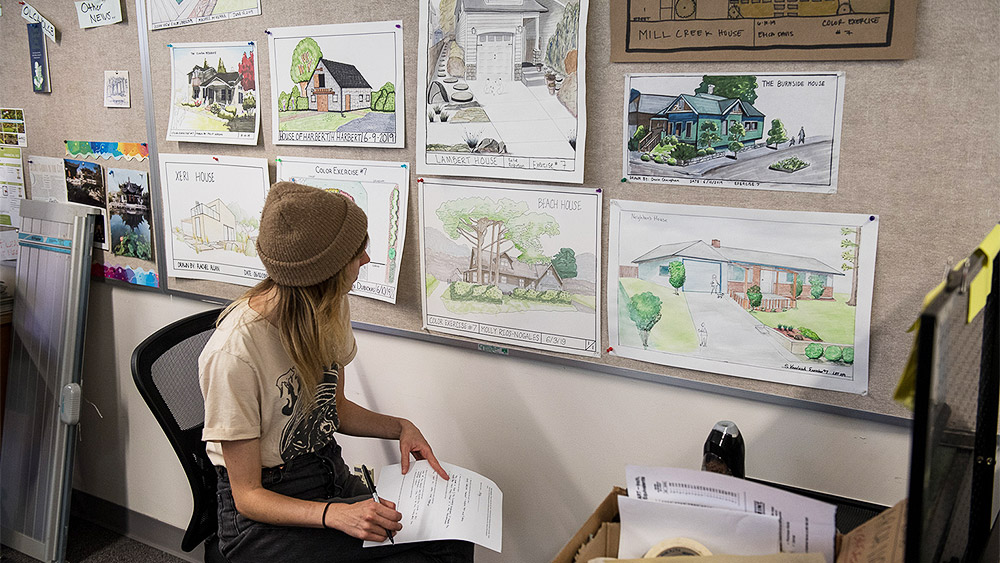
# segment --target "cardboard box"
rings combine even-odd
[[[635,560],[616,560],[620,533],[620,524],[618,520],[618,495],[627,495],[627,491],[620,487],[614,487],[581,527],[556,556],[551,563],[586,563],[596,558],[607,558],[608,562],[627,563],[681,563],[689,559],[707,563],[737,562],[742,563],[788,563],[825,562],[822,554],[780,554],[769,556],[745,556],[669,557]],[[838,535],[836,563],[902,563],[904,559],[906,499],[843,536]]]

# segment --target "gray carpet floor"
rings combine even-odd
[[[66,561],[70,563],[184,563],[183,560],[79,518],[73,517],[70,522],[66,553]],[[37,560],[5,546],[0,549],[0,559],[5,563],[39,563]]]

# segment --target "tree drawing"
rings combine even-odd
[[[842,239],[840,245],[845,249],[842,253],[842,257],[845,261],[840,268],[846,272],[853,271],[851,295],[846,304],[849,306],[857,306],[859,253],[861,240],[861,227],[850,228],[846,227],[841,229],[841,234],[847,238]],[[855,235],[851,240],[851,235]]]
[[[826,276],[813,274],[809,276],[808,281],[810,285],[810,294],[813,299],[819,299],[825,291],[826,281]]]
[[[675,288],[675,295],[679,295],[679,289],[686,283],[686,269],[682,261],[673,261],[668,264],[669,276],[669,283]]]
[[[768,136],[766,141],[766,145],[777,145],[788,140],[788,138],[783,124],[780,119],[773,119],[771,123],[771,129],[767,132]]]
[[[650,292],[642,292],[631,297],[628,304],[628,308],[629,318],[635,323],[636,327],[639,332],[642,343],[644,349],[648,347],[648,339],[649,333],[656,324],[662,318],[662,303],[661,299]]]
[[[564,247],[560,249],[559,253],[552,257],[551,262],[556,271],[561,278],[566,279],[575,278],[578,273],[575,253],[573,249]]]
[[[247,53],[244,53],[241,61],[239,64],[238,69],[240,76],[241,86],[244,91],[250,91],[256,89],[254,70],[254,55],[252,51],[248,57]]]
[[[217,67],[217,72],[220,73],[226,73],[227,71],[224,63],[221,57],[220,56],[219,61]]]
[[[555,69],[563,74],[570,74],[565,67],[565,60],[568,53],[577,49],[580,6],[579,2],[574,2],[566,5],[563,12],[562,17],[548,43],[546,50],[546,64],[551,68]]]
[[[744,126],[739,122],[731,122],[729,126],[728,147],[734,154],[734,158],[738,152],[744,145],[740,142],[746,133]]]
[[[393,82],[386,82],[378,91],[373,93],[371,107],[373,111],[390,112],[395,112],[395,90]]]
[[[435,212],[442,222],[445,233],[452,239],[462,238],[472,244],[469,268],[476,271],[475,282],[481,284],[496,283],[500,274],[501,255],[513,249],[520,251],[516,259],[527,264],[548,263],[551,259],[544,255],[540,238],[544,235],[550,236],[559,235],[559,224],[552,216],[544,213],[529,212],[527,203],[504,198],[495,201],[485,197],[469,197],[445,202]]]
[[[709,93],[709,86],[713,86],[712,94],[718,96],[726,98],[735,98],[740,99],[748,103],[753,104],[758,97],[756,93],[757,84],[756,77],[751,75],[733,76],[718,76],[704,75],[700,85],[695,91],[695,93]]]
[[[456,0],[440,0],[440,29],[446,34],[453,32],[455,28],[455,6]]]
[[[712,121],[702,123],[700,128],[701,133],[698,139],[698,146],[706,148],[715,146],[713,145],[722,139],[718,134],[719,128],[717,123]]]
[[[299,93],[303,96],[305,95],[307,83],[313,74],[317,66],[319,61],[323,56],[321,49],[315,40],[310,37],[305,37],[298,43],[293,51],[291,65],[289,70],[291,80],[299,85]]]

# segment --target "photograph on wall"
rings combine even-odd
[[[0,145],[23,147],[27,146],[25,123],[24,117],[22,109],[12,108],[0,108]]]
[[[513,0],[502,2],[479,0],[420,0],[420,37],[418,49],[417,172],[423,174],[520,179],[576,183],[583,182],[586,123],[585,84],[587,0]]]
[[[107,168],[108,205],[111,252],[117,256],[129,257],[149,261],[154,260],[154,254],[148,173],[142,171],[114,168]]]
[[[360,146],[372,148],[403,148],[405,139],[404,83],[402,26],[400,20],[343,24],[276,28],[268,29],[272,102],[271,113],[274,144],[317,146]]]
[[[168,277],[208,280],[251,286],[265,278],[266,272],[256,252],[255,243],[259,227],[259,220],[269,186],[267,160],[259,158],[181,154],[159,154],[164,215],[164,234],[162,248]]]
[[[916,0],[611,0],[611,62],[735,61],[905,59],[913,56],[916,15]]]
[[[149,0],[147,9],[150,30],[164,29],[173,27],[197,24],[229,19],[261,15],[260,0],[228,0],[224,2],[208,2],[201,0]]]
[[[341,194],[352,199],[368,216],[368,253],[370,262],[362,266],[351,291],[352,294],[395,303],[399,272],[406,230],[407,205],[409,189],[409,168],[406,163],[394,162],[334,160],[297,157],[277,157],[277,180],[294,182]]]
[[[598,283],[601,267],[601,190],[548,186],[423,179],[419,185],[422,292],[423,328],[500,344],[595,357],[600,355],[601,304]]]
[[[171,104],[166,140],[179,141],[256,145],[259,127],[256,50],[255,41],[194,44],[175,44],[171,46]]]
[[[607,283],[609,344],[617,355],[654,363],[767,381],[860,394],[867,394],[870,322],[878,219],[875,215],[804,212],[679,205],[613,200],[610,207],[609,260]]]
[[[109,250],[109,246],[106,234],[109,230],[106,210],[107,206],[107,194],[104,169],[100,164],[84,161],[69,159],[63,159],[68,202],[84,205],[97,208],[101,215],[101,219],[96,222],[94,236],[94,247]]]
[[[836,193],[839,162],[845,74],[838,72],[802,74],[773,73],[752,75],[726,74],[626,74],[622,147],[623,155],[623,176],[632,182],[828,193]]]

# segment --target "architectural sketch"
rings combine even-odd
[[[612,62],[725,60],[874,59],[906,58],[912,56],[915,3],[908,0],[612,0]]]
[[[110,243],[111,252],[118,256],[130,257],[150,261],[154,259],[150,197],[147,172],[133,170],[108,168],[107,173],[108,199],[108,208],[110,227]]]
[[[230,0],[223,2],[200,0],[149,0],[148,17],[150,30],[204,23],[221,20],[258,15],[261,13],[260,0]]]
[[[385,147],[404,147],[404,105],[401,21],[380,22],[276,28],[268,30],[273,108],[271,113],[274,144]]]
[[[544,186],[458,182],[424,179],[420,184],[421,271],[424,281],[423,305],[424,325],[426,329],[500,343],[579,355],[598,356],[600,352],[600,294],[597,284],[600,268],[601,195],[599,190],[562,189]]]
[[[650,362],[797,385],[857,393],[867,392],[869,326],[878,216],[686,206],[613,200],[611,208],[608,283],[610,344],[617,354]]]
[[[407,204],[409,189],[409,168],[406,163],[396,162],[354,161],[290,157],[277,157],[277,179],[311,186],[345,195],[357,203],[368,216],[369,256],[370,262],[363,266],[351,293],[388,302],[395,303],[400,263],[406,231]]]
[[[256,253],[255,245],[261,213],[269,185],[267,160],[255,158],[172,154],[160,154],[160,170],[164,201],[164,249],[168,276],[173,277],[220,281],[251,286],[266,277],[266,272]]]
[[[623,176],[630,181],[706,186],[832,193],[836,191],[839,160],[844,81],[843,72],[808,74],[627,74],[623,139]]]
[[[166,140],[255,145],[259,128],[256,43],[244,42],[201,44],[177,44],[171,46],[172,80],[170,113]]]
[[[587,0],[421,0],[418,84],[418,130],[417,171],[421,173],[582,183],[586,127],[585,70]]]

